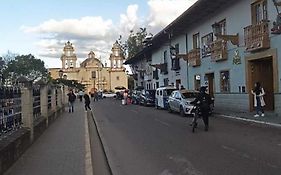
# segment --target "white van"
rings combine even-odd
[[[168,99],[171,94],[175,89],[176,91],[176,88],[172,86],[167,86],[165,87],[161,87],[156,89],[155,98],[155,106],[157,109],[160,108],[164,109],[168,109]]]

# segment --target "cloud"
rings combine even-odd
[[[193,4],[198,0],[149,0],[148,3],[150,13],[148,17],[147,24],[149,29],[155,34],[165,27],[174,20],[186,10]]]
[[[137,31],[136,30],[141,27],[146,27],[148,32],[155,34],[171,22],[197,0],[148,0],[149,13],[148,16],[142,16],[142,18],[138,16],[138,12],[139,6],[136,4],[129,5],[125,13],[120,15],[120,19],[114,24],[111,19],[104,19],[100,16],[88,16],[77,19],[68,19],[60,20],[50,19],[36,26],[22,26],[21,30],[28,34],[37,36],[39,40],[35,44],[38,51],[37,55],[47,60],[46,63],[52,63],[52,65],[48,65],[48,67],[60,67],[61,63],[58,61],[62,53],[64,45],[68,40],[73,43],[78,59],[83,61],[91,50],[94,51],[97,57],[101,57],[104,63],[107,59],[108,60],[113,43],[122,35],[123,40],[126,40],[131,30]],[[56,65],[53,65],[56,61],[50,61],[57,59]]]
[[[78,36],[82,38],[91,38],[95,39],[100,37],[104,37],[108,34],[109,34],[113,25],[111,20],[105,20],[104,21],[102,17],[92,17],[86,16],[88,17],[83,17],[80,19],[66,19],[61,21],[57,21],[53,19],[44,22],[38,26],[34,27],[29,27],[23,26],[22,29],[23,30],[28,33],[29,32],[33,33],[48,34],[54,37],[57,37],[65,35],[68,36]]]

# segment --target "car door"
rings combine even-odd
[[[178,113],[180,110],[181,98],[181,94],[178,92],[176,92],[175,99],[175,109]]]
[[[170,109],[173,110],[175,110],[175,106],[174,108],[175,104],[174,106],[175,100],[175,94],[177,93],[173,92],[172,93],[170,97],[169,96],[169,101],[168,101]]]
[[[158,105],[162,108],[164,108],[163,99],[163,90],[161,90],[163,89],[159,90],[159,92]]]

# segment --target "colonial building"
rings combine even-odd
[[[146,88],[153,88],[160,86],[171,84],[179,85],[180,84],[189,89],[197,89],[203,85],[207,85],[209,89],[209,93],[215,97],[215,102],[216,108],[222,108],[227,110],[242,111],[253,111],[253,97],[250,92],[253,87],[255,82],[260,81],[266,92],[265,98],[266,104],[266,109],[277,114],[281,114],[281,73],[280,69],[281,65],[281,50],[280,46],[281,42],[281,1],[272,0],[199,0],[198,1],[164,29],[155,35],[150,42],[150,44],[134,57],[125,62],[132,67],[135,79],[135,84],[142,85]],[[151,73],[146,68],[150,65],[155,73]]]
[[[76,80],[80,83],[85,85],[86,88],[85,91],[88,92],[96,90],[105,90],[109,91],[110,90],[114,91],[116,86],[122,86],[126,88],[128,87],[128,81],[124,66],[123,65],[124,57],[120,46],[117,42],[113,44],[112,50],[112,54],[110,56],[110,66],[105,65],[98,59],[93,51],[90,51],[87,58],[77,67],[77,57],[73,45],[69,41],[64,45],[63,53],[61,57],[61,61],[62,65],[61,68],[50,68],[49,70],[51,77],[55,79],[59,78],[63,78],[71,80]],[[62,72],[62,75],[59,73]]]

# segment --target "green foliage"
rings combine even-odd
[[[71,88],[80,89],[85,89],[85,85],[84,85],[80,83],[76,80],[71,80],[60,78],[56,79],[52,79],[51,82],[54,84],[62,84]]]
[[[130,32],[129,36],[127,40],[124,44],[122,44],[124,51],[127,55],[128,59],[129,58],[133,57],[144,48],[144,46],[143,42],[148,34],[146,28],[141,28],[135,33],[132,29]],[[120,40],[122,37],[119,38],[119,42],[120,44]]]
[[[33,55],[29,54],[30,55],[18,55],[13,59],[8,60],[7,66],[4,70],[3,73],[5,78],[8,78],[14,80],[18,77],[23,76],[30,80],[41,79],[47,79],[47,70],[44,65],[44,63],[42,60],[38,59],[36,59]]]

